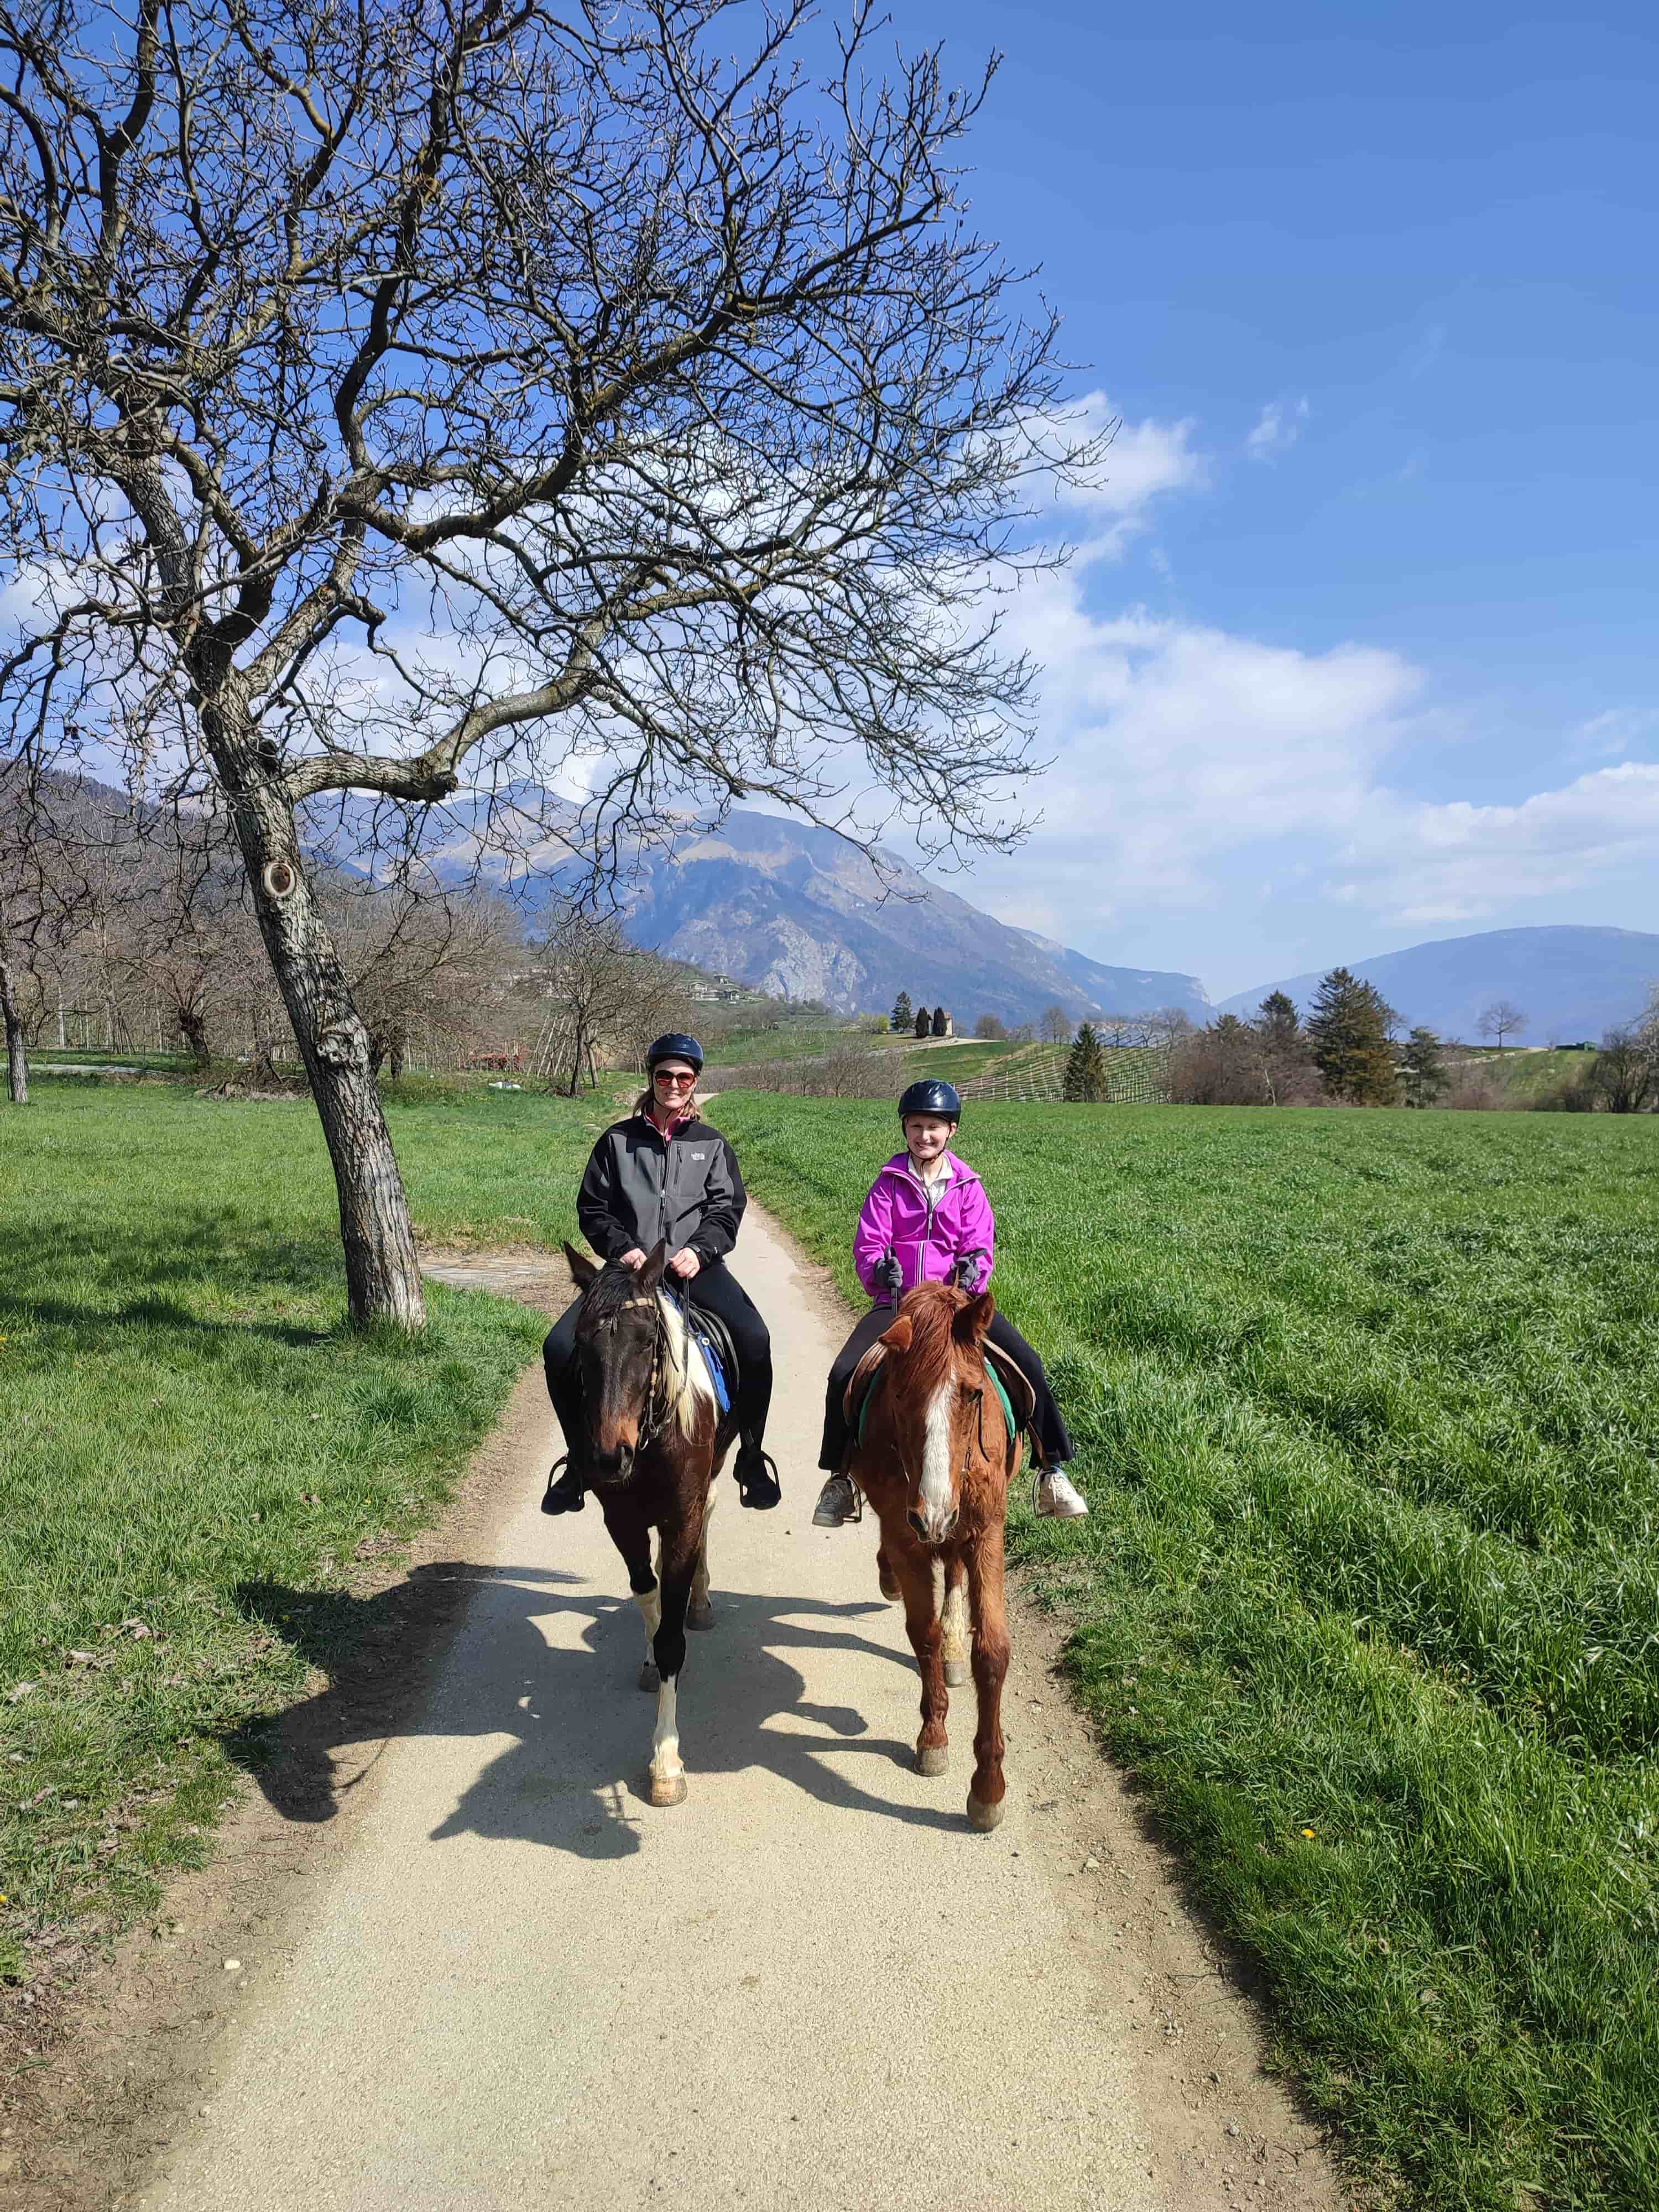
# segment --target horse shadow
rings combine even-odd
[[[633,1600],[548,1567],[488,1567],[439,1562],[368,1598],[248,1583],[238,1594],[243,1610],[293,1640],[318,1667],[337,1670],[327,1686],[279,1718],[237,1730],[228,1747],[283,1817],[307,1825],[334,1819],[374,1769],[364,1746],[400,1737],[508,1739],[429,1832],[434,1842],[465,1835],[530,1842],[589,1859],[625,1857],[640,1849],[654,1702],[635,1687],[644,1632]],[[831,1810],[954,1831],[960,1811],[913,1804],[881,1789],[883,1770],[911,1770],[913,1741],[875,1735],[856,1707],[812,1701],[792,1655],[845,1650],[915,1675],[911,1656],[857,1633],[859,1620],[887,1609],[875,1601],[845,1602],[715,1589],[716,1629],[691,1638],[679,1704],[691,1789],[713,1776],[764,1768]],[[448,1613],[450,1661],[423,1686],[398,1660],[409,1647],[411,1611]],[[541,1626],[563,1615],[580,1620],[579,1640],[550,1641]],[[862,1764],[856,1779],[841,1770],[850,1755]]]

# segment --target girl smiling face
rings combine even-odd
[[[930,1181],[955,1132],[956,1124],[942,1116],[927,1114],[908,1115],[903,1124],[903,1132],[911,1162],[924,1181]]]

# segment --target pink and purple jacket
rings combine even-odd
[[[855,1232],[854,1255],[859,1278],[873,1299],[887,1296],[875,1273],[890,1249],[902,1267],[905,1291],[921,1282],[945,1280],[957,1258],[970,1253],[981,1255],[974,1277],[963,1285],[977,1294],[988,1282],[994,1262],[995,1224],[989,1200],[976,1173],[952,1152],[949,1156],[951,1174],[929,1187],[916,1172],[907,1152],[893,1157],[881,1170],[866,1195]]]

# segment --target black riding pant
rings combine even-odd
[[[722,1261],[702,1268],[689,1285],[689,1304],[716,1315],[729,1330],[737,1355],[738,1371],[734,1411],[739,1435],[763,1441],[773,1387],[769,1334],[760,1313]],[[577,1315],[581,1302],[579,1297],[566,1310],[544,1342],[544,1361],[549,1394],[568,1445],[580,1417],[580,1401],[574,1390],[575,1376],[574,1355]]]
[[[994,1316],[988,1333],[990,1340],[1013,1359],[1035,1391],[1036,1407],[1031,1425],[1039,1455],[1046,1465],[1059,1466],[1074,1457],[1074,1447],[1038,1354],[1000,1310]],[[878,1305],[860,1321],[835,1360],[829,1380],[819,1468],[830,1473],[839,1468],[850,1438],[842,1408],[846,1388],[862,1356],[895,1320],[893,1309]]]

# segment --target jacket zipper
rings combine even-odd
[[[932,1232],[939,1186],[947,1179],[941,1176],[936,1177],[931,1186],[907,1164],[905,1172],[921,1188],[927,1212],[927,1224],[923,1237],[922,1253],[919,1260],[918,1284],[926,1280],[925,1258],[931,1247]]]

